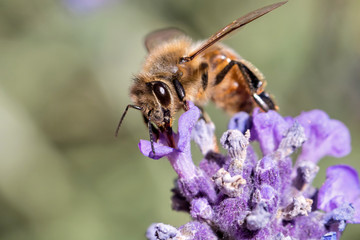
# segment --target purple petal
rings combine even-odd
[[[337,120],[330,119],[326,113],[320,110],[313,110],[308,112],[304,112],[299,116],[295,118],[305,129],[307,140],[303,145],[301,154],[298,159],[299,161],[304,160],[311,161],[316,163],[323,157],[327,155],[338,157],[342,157],[350,153],[351,149],[351,140],[349,131],[345,125],[341,122]]]
[[[228,127],[229,130],[234,130],[234,129],[238,130],[244,134],[245,134],[246,130],[251,129],[252,122],[249,114],[245,112],[239,112],[232,117],[229,122]]]
[[[191,102],[189,102],[189,107],[190,109],[182,114],[179,119],[178,128],[179,139],[178,141],[177,148],[181,151],[185,151],[186,148],[190,148],[190,144],[192,128],[194,127],[200,116],[200,110]]]
[[[165,156],[168,156],[176,150],[172,148],[158,143],[156,143],[154,141],[155,156],[153,152],[152,153],[151,142],[146,140],[140,140],[139,144],[138,145],[141,152],[144,156],[151,158],[156,160],[161,158]]]
[[[345,203],[351,203],[355,208],[354,223],[360,223],[360,184],[359,180],[358,175],[355,169],[349,166],[345,165],[335,165],[327,169],[326,180],[323,185],[319,190],[318,197],[318,202],[317,207],[322,210],[329,212],[341,206]]]
[[[260,144],[260,147],[264,156],[271,153],[277,149],[284,135],[287,131],[290,126],[288,122],[283,119],[277,112],[273,111],[269,111],[265,113],[259,113],[258,111],[254,111],[253,120],[253,131],[251,135],[255,135]]]

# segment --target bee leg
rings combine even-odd
[[[151,131],[153,135],[154,138],[155,136],[154,140],[157,141],[159,139],[160,135],[160,133],[158,129],[152,124],[149,125],[149,121],[150,122],[144,115],[143,118],[146,125],[150,128],[149,126],[151,126]]]
[[[255,101],[265,112],[269,110],[278,110],[278,108],[274,102],[273,101],[269,94],[264,91],[259,94],[255,93],[254,92],[253,97]]]
[[[189,104],[189,102],[185,100],[183,102],[183,107],[184,111],[188,111],[190,109]]]
[[[204,107],[197,106],[200,110],[201,112],[200,119],[202,119],[207,123],[212,123],[210,116],[207,114],[203,108]]]
[[[272,110],[276,110],[278,109],[276,105],[269,95],[261,89],[262,84],[263,86],[263,82],[260,78],[259,80],[254,73],[242,63],[238,61],[231,60],[228,65],[227,65],[220,71],[216,77],[215,84],[215,85],[220,84],[225,77],[227,73],[231,70],[234,65],[237,65],[242,74],[246,81],[253,97],[256,104],[264,111]]]
[[[236,62],[236,63],[248,84],[249,87],[252,93],[253,98],[256,103],[262,110],[266,112],[270,110],[278,110],[278,108],[272,99],[270,95],[265,92],[261,87],[263,83],[264,82],[259,79],[252,73],[250,69],[240,62]]]
[[[160,133],[158,129],[154,127],[154,126],[149,119],[144,116],[143,117],[145,123],[148,127],[150,140],[151,146],[152,151],[155,156],[155,153],[154,142],[157,142],[160,136]]]
[[[150,121],[148,121],[148,125],[150,140],[152,152],[155,156],[154,140],[153,130],[153,126]]]
[[[177,77],[174,77],[172,81],[178,97],[181,102],[183,102],[184,108],[186,112],[189,108],[187,103],[185,99],[185,92],[184,88],[181,83],[178,79]]]

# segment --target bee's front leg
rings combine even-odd
[[[183,107],[184,111],[188,111],[190,109],[189,102],[185,100],[183,102]]]
[[[159,130],[155,127],[154,126],[151,122],[147,117],[143,116],[144,123],[148,126],[149,135],[151,144],[152,152],[154,155],[155,153],[154,142],[157,142],[160,136],[160,134]]]
[[[179,81],[177,77],[174,77],[172,81],[178,97],[179,99],[183,104],[184,109],[185,111],[189,110],[189,106],[187,100],[186,102],[185,97],[186,95],[185,90],[183,86],[180,81]]]

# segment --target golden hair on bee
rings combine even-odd
[[[272,98],[264,91],[266,83],[264,76],[254,65],[242,58],[230,48],[217,42],[230,34],[256,19],[288,2],[284,1],[255,10],[235,20],[220,30],[205,41],[200,43],[195,43],[179,29],[171,28],[155,31],[146,36],[145,45],[149,53],[141,70],[136,76],[130,90],[130,94],[133,104],[127,106],[120,120],[116,131],[117,135],[122,122],[129,108],[133,108],[141,111],[145,122],[149,129],[150,138],[153,154],[154,152],[153,142],[157,140],[160,132],[166,135],[169,145],[176,148],[172,135],[172,126],[175,114],[182,109],[186,111],[188,107],[187,102],[192,101],[196,105],[201,107],[211,100],[219,107],[231,114],[241,111],[251,112],[258,105],[264,112],[272,109],[276,111],[277,107]]]

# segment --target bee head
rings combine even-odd
[[[155,125],[161,130],[171,127],[172,123],[172,113],[171,111],[173,100],[170,87],[168,85],[164,80],[160,79],[152,79],[151,81],[143,79],[141,78],[136,79],[131,89],[131,96],[133,101],[136,105],[141,107],[144,117],[149,121]]]
[[[155,150],[153,144],[154,141],[153,130],[158,138],[158,130],[165,133],[167,137],[170,146],[175,146],[174,140],[172,134],[172,116],[171,107],[173,102],[173,98],[169,86],[165,82],[160,79],[154,79],[152,82],[145,78],[137,77],[131,89],[131,97],[135,105],[130,104],[127,106],[120,120],[117,128],[115,134],[117,137],[119,129],[126,114],[129,108],[133,108],[142,112],[144,117],[145,123],[148,125],[152,150],[155,155]],[[154,124],[156,127],[155,129]]]

